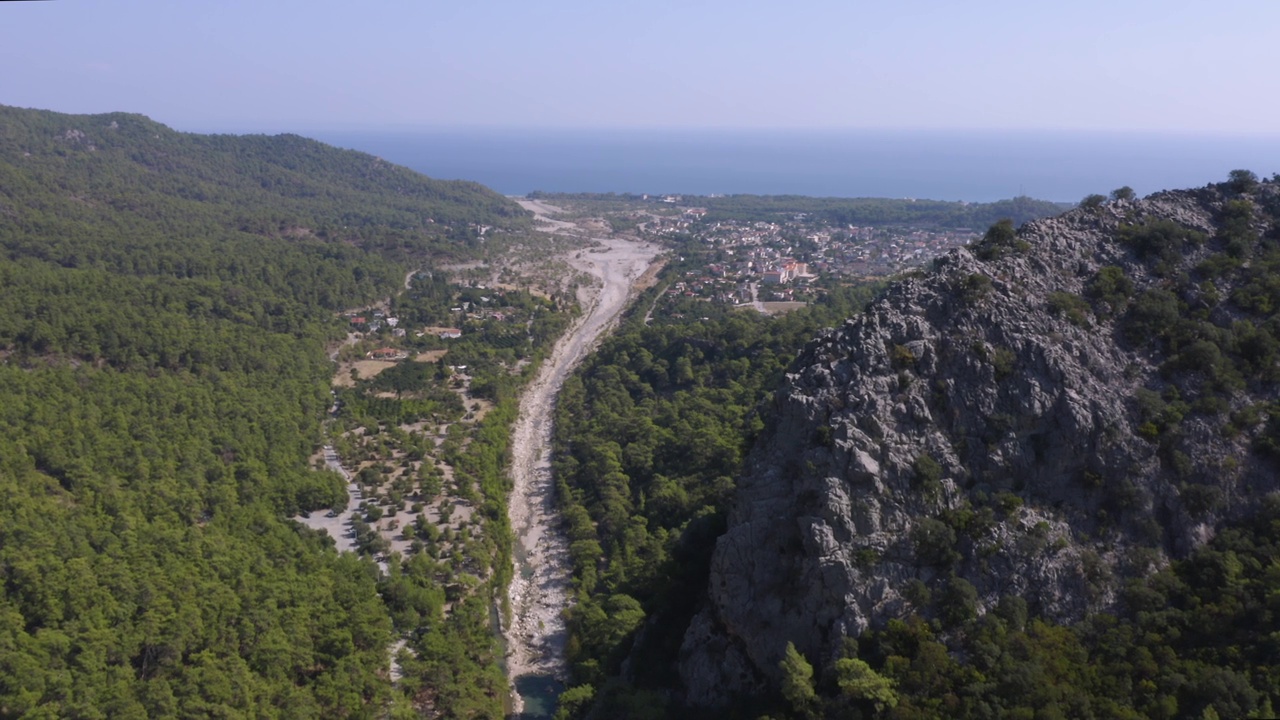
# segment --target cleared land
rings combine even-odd
[[[780,301],[778,302],[762,302],[765,314],[774,315],[782,314],[802,308],[806,306],[805,302]]]
[[[387,369],[394,367],[397,363],[388,361],[374,360],[363,360],[352,363],[342,363],[333,377],[333,385],[343,387],[352,387],[356,384],[351,375],[353,369],[357,372],[359,379],[368,379],[376,376]]]

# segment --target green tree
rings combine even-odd
[[[1229,172],[1227,185],[1233,192],[1240,193],[1248,193],[1252,192],[1257,188],[1259,180],[1256,174],[1246,169],[1236,169]]]
[[[929,494],[937,494],[941,489],[941,482],[943,475],[943,467],[927,453],[922,453],[914,459],[913,466],[915,485]]]
[[[1133,283],[1126,275],[1124,270],[1117,266],[1105,266],[1099,270],[1092,280],[1086,285],[1085,295],[1097,303],[1099,316],[1108,317],[1122,312],[1133,292]]]
[[[865,662],[856,658],[840,658],[835,664],[837,683],[842,695],[853,700],[867,703],[874,707],[877,712],[898,706],[898,698],[892,682],[876,672]]]
[[[976,618],[978,609],[978,594],[976,588],[968,581],[961,577],[954,575],[949,578],[939,600],[939,611],[941,619],[948,627],[958,627]]]
[[[804,718],[818,718],[820,706],[813,682],[814,671],[810,663],[798,652],[793,643],[788,642],[782,659],[778,665],[781,673],[780,690],[783,696],[791,706],[794,712]]]
[[[578,685],[565,690],[558,699],[558,705],[555,715],[555,720],[574,720],[584,715],[595,695],[595,689],[590,685]]]
[[[982,260],[994,260],[1013,252],[1022,252],[1027,250],[1031,247],[1027,242],[1018,238],[1012,220],[1006,218],[1000,220],[989,228],[981,241],[976,245],[976,255]]]
[[[1082,199],[1080,206],[1087,209],[1095,209],[1101,206],[1107,200],[1106,196],[1099,194],[1089,194]]]

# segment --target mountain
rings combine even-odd
[[[475,183],[433,180],[365,154],[335,148],[297,136],[238,136],[179,133],[137,114],[73,115],[0,106],[0,257],[12,279],[0,304],[0,343],[14,350],[79,354],[88,360],[104,360],[104,347],[117,347],[120,334],[137,335],[121,318],[151,301],[153,312],[171,300],[179,314],[253,317],[255,325],[296,332],[303,323],[328,318],[333,311],[361,304],[398,286],[408,265],[473,257],[486,248],[481,226],[520,233],[529,226],[528,214],[509,200]],[[63,331],[60,327],[102,305],[67,296],[67,281],[112,288],[94,290],[122,299],[104,317],[78,319],[80,331]]]
[[[347,497],[340,475],[315,468],[333,369],[324,344],[345,332],[334,311],[375,300],[400,286],[406,271],[434,260],[476,256],[500,235],[521,232],[530,223],[517,205],[473,183],[438,182],[364,155],[293,136],[239,137],[180,134],[136,114],[74,115],[0,107],[0,495],[0,717],[376,717],[387,713],[395,700],[387,677],[391,622],[373,563],[331,551],[332,542],[285,519],[299,511],[329,507]]]
[[[475,183],[434,180],[360,152],[342,150],[294,135],[262,136],[201,135],[177,132],[144,117],[130,114],[70,115],[0,106],[0,218],[4,218],[5,248],[10,257],[32,256],[68,267],[101,267],[130,274],[242,277],[240,257],[269,251],[307,257],[356,248],[398,261],[425,254],[459,254],[478,242],[477,226],[528,227],[527,214],[509,200]],[[274,247],[262,239],[289,240]]]
[[[813,716],[810,681],[822,692],[860,699],[852,657],[895,679],[904,702],[937,709],[914,716],[982,714],[971,704],[1025,701],[1001,683],[976,644],[984,617],[1012,638],[1012,606],[1051,626],[1071,626],[1104,616],[1123,627],[1148,627],[1151,587],[1162,588],[1181,633],[1153,634],[1183,681],[1135,673],[1130,697],[1112,687],[1119,703],[1173,702],[1173,717],[1209,707],[1253,711],[1272,690],[1260,638],[1280,627],[1267,611],[1267,552],[1220,549],[1273,507],[1280,482],[1280,185],[1238,170],[1229,183],[1108,202],[1098,198],[1056,218],[993,226],[981,243],[952,253],[885,292],[864,313],[810,342],[789,370],[751,453],[711,563],[707,604],[686,631],[679,667],[690,706],[721,708],[781,692],[799,714]],[[920,698],[907,698],[926,645],[943,648],[932,662],[987,673],[988,685],[919,684]],[[1207,677],[1230,674],[1232,705],[1196,685],[1178,659],[1201,658]],[[1217,625],[1193,618],[1237,576],[1243,578],[1235,605],[1213,604]],[[1101,663],[1086,631],[1080,656],[1059,655],[1061,663]],[[1243,563],[1235,576],[1204,571],[1210,552],[1218,563]],[[1136,689],[1142,677],[1153,679],[1150,699]],[[1020,641],[1033,648],[1036,640],[1029,625]],[[919,699],[936,692],[936,707]],[[1264,547],[1265,532],[1249,548]]]

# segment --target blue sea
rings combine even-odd
[[[1055,132],[595,130],[590,131],[487,129],[312,133],[317,138],[338,146],[362,150],[436,178],[475,180],[507,195],[523,195],[532,191],[709,194],[787,194],[840,197],[892,197],[983,202],[1023,195],[1055,201],[1077,201],[1089,193],[1103,193],[1127,185],[1144,195],[1158,190],[1200,186],[1225,179],[1230,169],[1247,168],[1266,178],[1280,171],[1280,136],[1205,136],[1162,134]]]

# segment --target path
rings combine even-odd
[[[599,246],[575,253],[569,264],[599,280],[598,286],[579,290],[586,311],[562,337],[523,396],[514,429],[512,447],[512,473],[514,484],[508,512],[516,535],[516,572],[508,592],[513,616],[506,630],[508,674],[514,685],[517,678],[533,675],[567,679],[564,647],[567,635],[562,612],[569,606],[571,566],[567,541],[560,529],[549,455],[555,397],[573,368],[584,358],[600,337],[612,327],[631,298],[633,285],[660,252],[656,246],[627,238],[595,239]],[[544,215],[557,209],[544,203],[524,200],[519,203],[536,214],[539,220],[553,223],[552,232],[568,235],[581,229],[573,223],[549,220]],[[513,691],[514,711],[522,712],[523,699]]]
[[[312,511],[308,516],[295,517],[294,520],[310,528],[326,532],[335,540],[336,548],[339,552],[355,552],[354,534],[351,528],[351,523],[363,498],[359,484],[355,482],[350,473],[342,465],[332,445],[326,445],[323,450],[325,462],[329,469],[341,474],[347,482],[348,502],[343,511],[339,513],[321,510]]]
[[[758,293],[758,285],[755,281],[750,283],[751,299],[752,297],[751,303],[756,310],[762,314],[766,313],[765,307],[762,301],[759,300]]]

